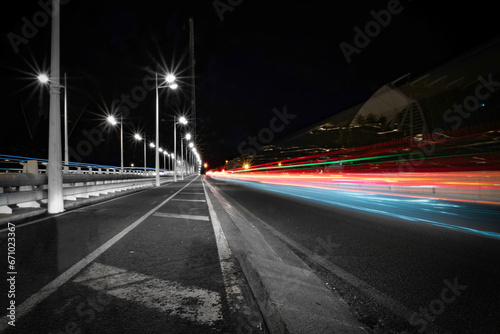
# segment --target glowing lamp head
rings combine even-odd
[[[107,121],[112,125],[114,126],[115,125],[118,123],[115,117],[111,115],[107,117]]]
[[[45,74],[41,74],[37,76],[37,78],[40,82],[45,84],[46,83],[49,81],[49,77]]]
[[[244,164],[243,167],[245,169],[249,169],[250,165],[249,167],[249,164]]]
[[[184,125],[188,123],[186,117],[182,116],[179,118],[179,123],[184,124]]]
[[[137,134],[135,134],[134,137],[135,139],[141,141],[142,139],[141,135]]]
[[[47,74],[41,74],[37,76],[38,81],[42,82],[40,83],[45,83],[49,82],[49,76],[48,78]]]
[[[165,81],[169,84],[174,84],[175,80],[176,80],[176,76],[172,74],[168,74],[165,79]]]

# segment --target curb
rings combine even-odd
[[[212,202],[217,215],[226,236],[227,241],[247,280],[261,310],[270,333],[285,333],[289,334],[310,333],[339,333],[366,334],[364,327],[354,315],[343,299],[329,289],[319,277],[294,253],[280,240],[270,233],[258,228],[258,222],[253,222],[251,218],[247,218],[236,209],[237,204],[230,203],[207,181],[206,183],[210,191],[209,195],[214,198]]]

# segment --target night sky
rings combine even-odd
[[[285,109],[294,117],[274,138],[285,136],[367,99],[382,85],[408,73],[414,78],[466,51],[498,36],[496,11],[492,4],[453,2],[436,6],[436,2],[414,1],[357,1],[345,2],[323,1],[92,1],[71,0],[61,7],[61,73],[68,72],[69,145],[78,156],[71,159],[90,163],[120,165],[119,138],[116,130],[104,131],[102,137],[95,137],[96,143],[82,151],[82,141],[91,141],[92,129],[101,128],[105,114],[111,112],[113,101],[118,100],[128,108],[125,124],[125,165],[142,162],[142,146],[131,139],[134,131],[146,132],[152,139],[155,121],[155,95],[153,89],[141,96],[141,87],[154,85],[149,79],[154,71],[173,70],[178,75],[180,89],[174,93],[162,88],[160,98],[162,147],[172,148],[172,117],[190,109],[189,34],[189,18],[193,17],[195,30],[196,86],[196,142],[204,160],[215,166],[239,155],[238,146],[250,136],[255,136],[270,123],[276,112]],[[1,90],[2,94],[1,153],[46,158],[49,90],[36,83],[36,72],[47,72],[50,66],[50,22],[43,22],[42,7],[37,1],[18,0],[2,11]],[[355,48],[355,26],[362,30],[375,19],[373,13],[378,13],[387,21],[371,32],[372,37],[347,60],[340,46],[342,42]],[[38,19],[36,31],[25,28],[26,21],[32,24]],[[30,35],[14,47],[13,36],[25,37]],[[394,11],[389,18],[379,13]],[[137,98],[125,101],[123,95]]]

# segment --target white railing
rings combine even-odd
[[[88,166],[69,166],[63,172],[63,197],[65,201],[75,201],[79,198],[88,198],[92,196],[99,196],[111,193],[153,186],[155,185],[155,174],[153,170],[128,169],[120,170],[120,168]],[[0,214],[12,214],[12,207],[27,208],[40,208],[42,204],[47,202],[47,176],[44,170],[38,168],[39,162],[35,160],[14,162],[22,165],[22,171],[0,173]],[[161,171],[160,176],[171,176],[173,172]]]
[[[78,174],[119,174],[150,175],[155,175],[155,168],[133,167],[124,167],[122,170],[120,167],[99,165],[82,163],[70,162],[70,165],[63,165],[63,173]],[[33,174],[44,173],[46,172],[47,159],[38,159],[37,160],[25,157],[5,155],[0,155],[0,174],[33,173]],[[164,176],[169,175],[173,175],[173,171],[160,169],[160,175]]]

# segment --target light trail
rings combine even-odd
[[[394,217],[414,222],[500,239],[500,151],[499,130],[484,133],[417,143],[412,139],[306,156],[248,166],[208,172],[207,176],[239,183],[256,188],[319,203],[372,214]],[[424,145],[432,146],[432,151],[423,150]]]
[[[257,182],[235,178],[224,178],[219,175],[212,175],[213,178],[225,180],[256,189],[266,191],[334,207],[391,218],[395,218],[410,222],[423,224],[446,229],[500,240],[500,211],[497,206],[470,207],[468,203],[460,203],[470,201],[458,201],[451,203],[441,202],[442,198],[425,198],[411,195],[380,193],[369,191],[356,190],[315,186],[298,186],[292,183],[279,183]],[[488,202],[483,204],[492,204]]]

